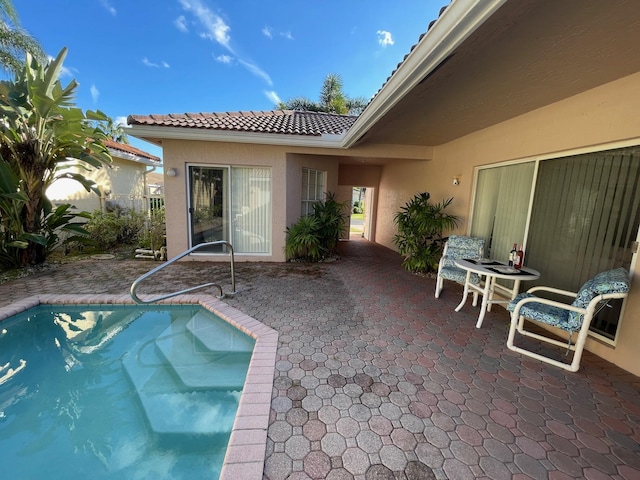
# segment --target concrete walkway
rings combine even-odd
[[[406,273],[400,266],[400,256],[387,249],[357,238],[340,244],[340,260],[324,264],[236,264],[238,294],[225,302],[277,330],[280,339],[273,390],[264,474],[265,480],[340,479],[376,480],[430,479],[640,479],[640,380],[586,352],[579,373],[570,373],[523,357],[506,349],[508,314],[499,307],[488,313],[481,330],[474,327],[478,310],[468,305],[459,313],[453,312],[461,296],[461,287],[447,283],[440,299],[434,299],[435,280]],[[134,278],[156,266],[148,261],[85,260],[63,265],[0,285],[0,306],[38,293],[125,294]],[[141,293],[165,293],[212,280],[228,279],[228,265],[190,262],[173,265],[141,289]]]

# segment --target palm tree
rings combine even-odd
[[[25,54],[29,53],[34,57],[43,60],[46,58],[44,53],[38,42],[34,39],[26,32],[20,28],[18,16],[11,0],[0,0],[0,67],[7,71],[17,73],[23,67]]]
[[[129,144],[128,135],[124,129],[123,124],[119,123],[116,124],[112,118],[108,117],[105,121],[96,122],[96,126],[102,129],[109,138],[116,142],[124,144]]]
[[[284,102],[279,103],[275,108],[284,109],[310,111],[343,114],[358,115],[363,111],[367,104],[367,100],[363,97],[350,98],[343,93],[343,83],[341,77],[337,74],[329,74],[325,77],[321,89],[319,102],[314,102],[304,97],[295,97]]]
[[[50,240],[56,236],[54,230],[65,226],[73,218],[65,215],[65,210],[54,209],[45,195],[46,189],[58,179],[65,178],[80,182],[88,191],[94,188],[95,184],[79,173],[73,173],[72,166],[90,170],[111,163],[111,157],[103,143],[107,137],[102,129],[93,125],[94,121],[106,121],[107,116],[100,112],[87,111],[86,115],[78,108],[74,106],[73,97],[78,84],[74,79],[64,88],[60,82],[59,76],[67,50],[63,49],[56,58],[44,66],[27,52],[25,66],[14,80],[0,82],[0,161],[14,173],[15,183],[3,186],[4,201],[15,199],[14,210],[19,208],[20,230],[8,245],[1,246],[14,254],[18,266],[43,262],[50,247]]]

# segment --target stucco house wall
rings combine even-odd
[[[145,165],[114,157],[111,166],[93,170],[89,172],[85,170],[73,169],[74,173],[79,173],[94,181],[103,193],[102,197],[92,191],[87,191],[78,182],[68,179],[62,179],[54,183],[47,191],[48,198],[55,203],[71,203],[77,210],[90,212],[103,209],[105,201],[111,200],[126,208],[134,208],[139,209],[145,192]]]
[[[454,196],[454,201],[448,211],[461,217],[463,221],[457,233],[468,233],[476,167],[508,161],[538,158],[551,158],[565,154],[591,151],[640,144],[640,125],[638,121],[640,109],[640,74],[635,74],[596,88],[440,146],[434,147],[434,160],[417,163],[393,163],[386,165],[381,174],[376,236],[374,241],[395,249],[392,241],[394,233],[393,214],[415,193],[426,190],[430,192],[434,201]],[[640,289],[634,288],[628,298],[615,349],[589,338],[586,348],[601,357],[614,363],[640,376],[640,365],[637,360],[637,346],[640,342]],[[635,286],[640,283],[640,267],[632,265]],[[460,185],[454,186],[452,180],[454,176],[460,176]]]
[[[105,144],[112,158],[112,164],[89,170],[77,167],[70,168],[70,172],[82,175],[95,183],[100,192],[88,191],[79,183],[70,179],[61,179],[53,183],[47,191],[47,197],[55,204],[69,203],[75,206],[77,210],[92,212],[96,210],[104,210],[108,201],[114,202],[122,207],[140,211],[147,209],[146,196],[147,192],[146,175],[149,168],[160,166],[161,159],[130,145],[117,142],[107,139]]]
[[[174,167],[178,173],[175,177],[165,176],[167,235],[168,257],[174,257],[189,248],[188,202],[187,169],[188,165],[254,166],[271,168],[272,177],[272,244],[271,255],[250,255],[250,261],[273,261],[280,262],[286,260],[284,253],[286,227],[298,220],[301,212],[302,167],[306,167],[326,172],[328,191],[336,191],[338,184],[338,158],[311,154],[290,152],[291,149],[282,146],[178,140],[166,140],[163,145],[165,172]],[[225,256],[208,255],[206,261],[228,261]],[[200,260],[199,256],[188,256],[186,260]],[[238,260],[242,261],[242,255],[238,255]]]

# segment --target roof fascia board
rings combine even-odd
[[[128,128],[127,133],[137,138],[146,139],[150,138],[161,139],[191,140],[257,144],[288,146],[331,148],[342,148],[342,140],[344,135],[305,136],[288,134],[260,133],[255,133],[243,131],[221,131],[187,128],[133,125]]]
[[[432,72],[472,33],[498,10],[508,0],[453,0],[450,4],[394,73],[344,136],[342,146],[347,149],[352,146],[378,121],[409,92]]]

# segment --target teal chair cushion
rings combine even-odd
[[[630,282],[627,270],[623,267],[599,273],[584,284],[578,292],[575,299],[571,305],[581,308],[587,308],[590,302],[597,296],[614,293],[627,293],[630,289]],[[520,315],[572,332],[580,328],[583,318],[582,314],[546,304],[532,302],[521,306]],[[517,303],[524,298],[536,297],[529,293],[523,293],[516,296],[507,306],[507,310],[514,311]]]
[[[466,271],[455,266],[444,266],[441,270],[439,274],[442,278],[464,284],[467,272]],[[472,272],[470,278],[470,283],[477,285],[480,283],[480,276]]]
[[[438,274],[442,278],[459,283],[464,283],[467,272],[455,265],[455,260],[481,257],[483,254],[484,244],[484,240],[479,238],[455,235],[451,235],[447,240],[447,246],[444,254],[442,258],[441,267]],[[470,283],[477,285],[481,282],[481,277],[473,272],[470,277]]]

